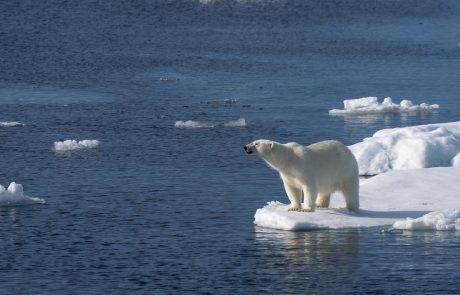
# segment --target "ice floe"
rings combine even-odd
[[[84,140],[80,141],[72,140],[68,139],[68,140],[54,142],[54,146],[53,150],[57,152],[76,151],[74,150],[90,149],[97,148],[99,145],[101,143],[97,140]]]
[[[437,124],[421,125],[401,128],[385,129],[377,131],[372,137],[365,138],[362,142],[349,146],[358,161],[359,169],[361,175],[374,175],[391,170],[404,169],[411,169],[444,166],[460,166],[460,122],[452,122]]]
[[[163,82],[174,82],[178,80],[178,78],[174,77],[160,77],[160,79],[159,80]]]
[[[329,110],[329,115],[344,115],[353,114],[357,115],[368,114],[391,113],[406,112],[410,112],[431,111],[439,109],[439,104],[432,104],[422,103],[418,105],[414,105],[411,100],[406,99],[402,100],[399,104],[393,102],[393,100],[389,97],[384,98],[382,103],[379,102],[377,97],[364,97],[362,98],[345,100],[343,101],[344,109],[335,109]]]
[[[242,118],[224,123],[208,123],[197,121],[190,120],[184,121],[176,121],[175,123],[175,127],[178,128],[182,129],[191,128],[206,128],[227,127],[246,127],[246,122],[244,118]]]
[[[12,121],[8,122],[0,122],[0,127],[24,127],[25,125],[26,124],[19,122],[15,121]]]
[[[29,197],[23,193],[23,186],[14,182],[11,182],[7,189],[4,186],[0,185],[0,206],[15,206],[33,204],[44,204],[46,200],[39,198]]]
[[[431,168],[410,170],[396,170],[381,174],[366,180],[360,187],[360,200],[361,208],[359,213],[350,212],[344,208],[345,204],[341,195],[337,193],[332,196],[329,209],[318,209],[314,212],[288,212],[289,202],[286,196],[280,196],[280,200],[287,202],[285,204],[275,201],[270,202],[264,207],[256,211],[254,223],[259,226],[283,230],[335,229],[346,228],[355,228],[379,226],[390,226],[394,224],[395,229],[458,229],[458,213],[455,209],[460,208],[460,168],[448,167]],[[442,213],[430,213],[433,211],[439,211]]]

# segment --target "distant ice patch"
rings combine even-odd
[[[174,82],[178,80],[176,77],[160,77],[160,79],[159,80],[163,82]]]
[[[333,109],[329,111],[329,115],[340,115],[353,114],[357,115],[366,114],[392,113],[405,112],[410,112],[431,111],[439,109],[439,104],[432,104],[422,103],[419,105],[414,105],[411,100],[404,99],[398,104],[394,103],[390,97],[385,97],[382,103],[379,102],[377,97],[366,97],[362,98],[345,100],[343,101],[344,109]]]
[[[185,121],[176,121],[175,123],[175,127],[178,128],[182,129],[191,128],[206,128],[227,127],[246,127],[246,122],[244,118],[242,118],[224,123],[206,123],[198,121],[189,120]]]
[[[394,223],[393,226],[394,229],[407,230],[438,230],[442,231],[451,230],[460,230],[460,209],[445,209],[447,210],[437,211],[431,212],[418,218],[407,218],[404,220],[399,220]]]
[[[80,141],[72,140],[68,139],[68,140],[54,142],[54,146],[53,150],[57,152],[73,151],[75,150],[90,149],[97,148],[99,145],[101,143],[97,140],[84,140]]]
[[[372,137],[365,138],[362,142],[349,146],[350,149],[355,156],[359,166],[359,171],[361,175],[376,175],[390,170],[411,169],[433,167],[460,166],[460,122],[450,122],[452,123],[433,124],[399,128],[378,130]]]
[[[10,121],[12,122],[0,122],[0,127],[23,127],[26,125],[23,123],[15,121]]]
[[[244,118],[242,118],[232,121],[230,121],[226,123],[223,124],[224,127],[244,127],[246,126],[246,122]]]
[[[44,204],[46,200],[39,198],[29,197],[24,194],[23,190],[23,186],[14,182],[11,182],[7,189],[4,186],[0,185],[0,206],[13,206],[33,204]]]
[[[178,128],[184,129],[187,128],[210,128],[214,127],[214,125],[207,123],[205,123],[198,121],[189,120],[185,121],[180,120],[175,122],[175,127]]]

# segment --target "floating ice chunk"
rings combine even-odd
[[[179,80],[175,77],[160,77],[160,79],[159,80],[163,82],[173,82]]]
[[[435,224],[437,229],[451,229],[455,226],[459,229],[459,210],[443,211],[447,208],[460,208],[460,188],[458,184],[460,177],[460,169],[448,167],[395,171],[391,171],[368,179],[360,185],[360,203],[361,207],[358,213],[350,212],[346,208],[341,193],[336,193],[331,196],[330,209],[318,209],[314,212],[288,212],[289,205],[274,201],[270,202],[264,207],[257,210],[254,217],[254,223],[259,226],[283,230],[335,229],[348,228],[356,228],[380,226],[390,226],[403,219],[404,223],[396,223],[397,228],[416,226],[417,219],[433,211],[439,211],[443,213],[429,215],[423,219],[424,229]],[[287,196],[280,197],[289,204]],[[413,222],[407,222],[407,217],[412,218]]]
[[[382,105],[389,107],[395,106],[395,105],[392,100],[391,97],[387,97],[383,99]],[[376,104],[378,107],[378,102],[376,99]],[[403,101],[407,101],[408,100],[403,100],[401,103],[402,105]]]
[[[406,100],[402,100],[400,103],[401,110],[402,109],[409,109],[414,106],[413,105],[412,101],[408,100],[404,99]]]
[[[361,175],[374,175],[394,169],[411,169],[444,166],[460,166],[460,122],[424,125],[390,129],[385,129],[378,131],[370,138],[365,138],[362,142],[349,146],[356,158],[359,166],[359,171]]]
[[[0,206],[12,206],[32,204],[44,204],[46,200],[39,198],[35,198],[26,196],[23,191],[23,186],[14,182],[11,182],[7,189],[4,186],[0,185]]]
[[[423,103],[419,105],[414,105],[411,100],[404,99],[398,104],[394,103],[390,97],[384,98],[383,102],[380,104],[377,97],[366,97],[362,98],[345,100],[343,102],[344,106],[344,110],[338,109],[333,109],[329,111],[330,115],[363,114],[393,113],[402,112],[410,112],[429,111],[436,110],[440,107],[438,104],[434,104],[430,105],[426,103]]]
[[[10,121],[12,122],[0,122],[0,127],[23,127],[26,125],[23,123],[15,121]]]
[[[362,211],[362,213],[352,213],[344,208],[318,209],[314,212],[294,212],[288,211],[289,205],[276,201],[271,201],[264,207],[256,211],[254,218],[254,223],[259,226],[270,228],[295,231],[300,230],[323,229],[334,229],[378,226],[384,224],[391,224],[394,219],[388,218],[369,218],[369,213]]]
[[[187,128],[213,128],[214,126],[214,125],[191,120],[183,121],[180,120],[175,122],[175,127],[178,128],[184,129]]]
[[[357,109],[374,107],[378,106],[378,98],[376,97],[363,97],[365,98],[356,99],[344,100],[343,102],[345,111],[346,110],[350,110]]]
[[[246,122],[244,118],[242,118],[232,121],[230,121],[224,124],[224,127],[244,127],[246,126]]]
[[[70,140],[58,141],[54,142],[54,148],[53,150],[57,152],[61,152],[77,150],[88,149],[96,148],[99,146],[100,142],[97,140],[84,140],[80,141],[72,140],[68,139]]]
[[[244,118],[241,118],[236,120],[227,122],[228,123],[205,123],[197,121],[187,120],[189,121],[176,121],[175,123],[175,127],[178,128],[182,129],[189,128],[205,128],[226,127],[244,127],[246,126],[246,122]]]
[[[460,209],[445,209],[447,210],[437,211],[431,212],[418,218],[407,218],[404,220],[398,220],[393,224],[393,228],[403,230],[439,230],[443,231],[448,230],[460,230]]]

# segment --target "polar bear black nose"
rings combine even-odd
[[[251,154],[253,151],[246,145],[245,147],[244,145],[244,150],[245,150],[247,154]]]

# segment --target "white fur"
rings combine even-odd
[[[329,205],[330,195],[336,191],[341,191],[345,198],[346,206],[349,210],[358,211],[359,207],[359,181],[358,166],[356,160],[353,155],[347,147],[338,141],[324,141],[307,146],[303,146],[297,143],[289,143],[283,144],[268,140],[257,140],[245,146],[246,153],[258,155],[267,162],[269,166],[279,172],[291,204],[289,211],[314,211],[316,207],[327,208]],[[302,192],[304,197],[304,202],[301,207]]]

